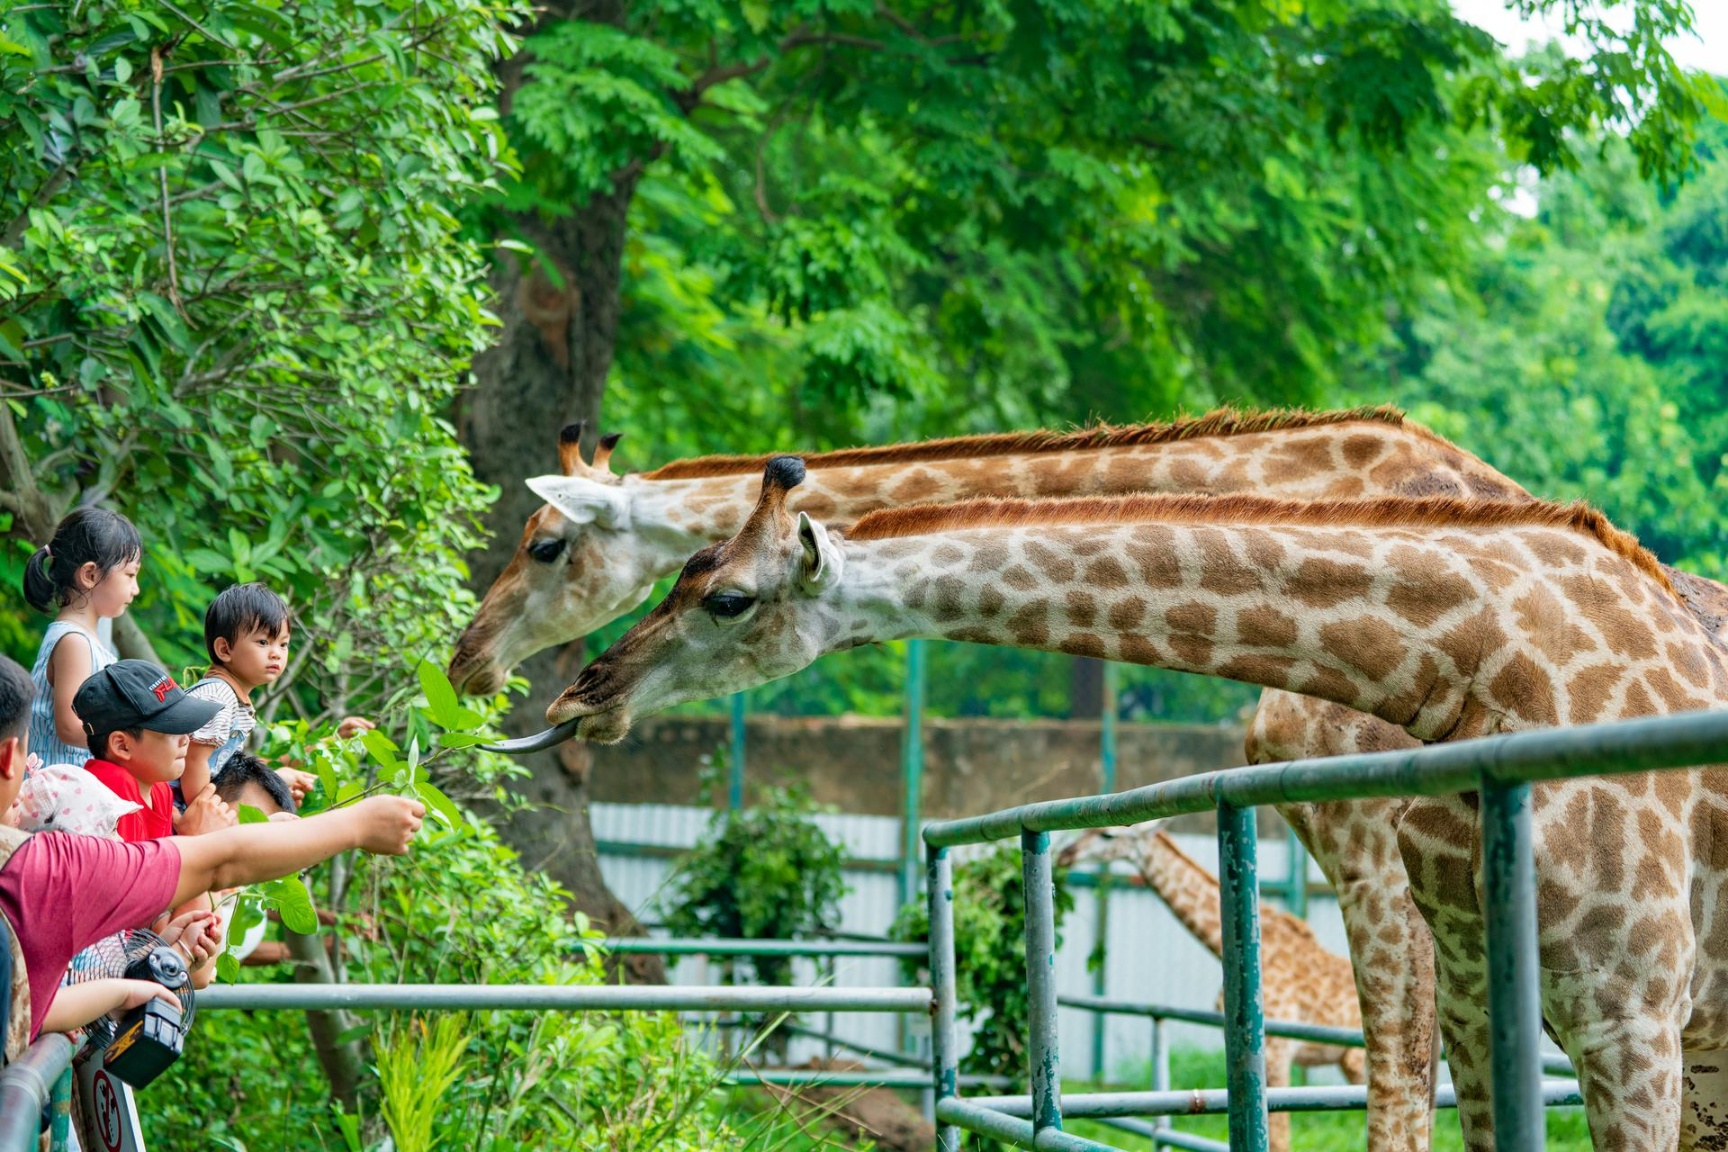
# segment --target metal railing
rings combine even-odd
[[[1533,781],[1676,768],[1728,760],[1728,712],[1704,712],[1566,729],[1536,731],[1399,752],[1355,755],[1218,771],[1110,795],[1024,805],[979,817],[933,823],[925,828],[931,976],[936,1001],[933,1031],[938,1149],[959,1152],[961,1128],[1039,1150],[1108,1150],[1110,1146],[1064,1133],[1058,1044],[1050,832],[1127,824],[1211,809],[1217,814],[1225,970],[1225,1043],[1228,1088],[1211,1101],[1227,1112],[1231,1149],[1260,1152],[1267,1148],[1269,1105],[1279,1111],[1330,1098],[1325,1107],[1364,1106],[1362,1089],[1283,1089],[1267,1093],[1264,1057],[1265,1023],[1261,1014],[1256,840],[1251,809],[1262,804],[1480,792],[1489,990],[1492,1104],[1495,1133],[1507,1146],[1537,1152],[1545,1145],[1544,1106],[1577,1101],[1575,1084],[1542,1080],[1534,866],[1529,788]],[[1029,1095],[967,1099],[958,1094],[952,847],[1014,838],[1020,840],[1026,924]],[[1165,1104],[1146,1092],[1071,1096],[1066,1114],[1121,1117],[1155,1115]],[[1182,1112],[1192,1111],[1193,1093],[1178,1093]]]

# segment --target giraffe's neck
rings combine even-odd
[[[1184,927],[1215,955],[1222,958],[1223,950],[1220,893],[1217,879],[1189,857],[1162,831],[1140,838],[1136,847],[1135,864],[1148,886],[1155,891]]]
[[[1039,497],[1173,493],[1224,494],[1242,492],[1307,500],[1352,498],[1379,494],[1446,495],[1522,499],[1528,494],[1483,462],[1414,429],[1380,421],[1362,420],[1311,427],[1085,450],[1037,451],[825,468],[816,457],[805,482],[790,494],[788,507],[828,522],[846,523],[878,509],[923,503],[945,504],[981,497]],[[630,500],[632,526],[655,551],[660,576],[675,571],[692,551],[734,535],[745,524],[760,491],[760,467],[752,471],[695,478],[656,479],[650,474],[630,474],[621,481]]]
[[[822,651],[915,635],[1050,650],[1218,676],[1324,698],[1380,717],[1427,741],[1514,727],[1584,722],[1639,695],[1696,696],[1699,708],[1728,690],[1720,658],[1696,621],[1635,561],[1577,530],[1545,524],[1352,524],[1343,505],[1337,522],[1167,522],[978,527],[844,542],[841,587],[819,608]],[[1644,685],[1633,652],[1657,653],[1674,642],[1692,653],[1692,688],[1656,671]],[[1586,685],[1572,683],[1566,668],[1599,664],[1618,670]]]

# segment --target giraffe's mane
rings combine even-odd
[[[1249,412],[1227,406],[1197,417],[1183,417],[1169,422],[1116,426],[1101,423],[1068,431],[1043,430],[970,436],[870,447],[857,447],[803,456],[806,466],[813,469],[851,467],[1022,454],[1109,449],[1328,426],[1354,422],[1376,422],[1398,427],[1452,448],[1447,440],[1406,419],[1401,411],[1388,405],[1325,411],[1283,409]],[[760,474],[773,454],[759,455],[714,455],[674,461],[642,475],[647,480],[690,479],[739,474]]]
[[[1670,593],[1676,592],[1663,566],[1633,535],[1613,525],[1602,512],[1583,502],[1560,503],[1538,500],[1511,502],[1451,497],[1379,497],[1370,499],[1302,501],[1251,495],[1163,495],[1029,500],[988,498],[943,505],[914,505],[868,512],[843,532],[847,540],[876,540],[989,527],[1108,525],[1149,521],[1208,524],[1283,524],[1333,528],[1345,527],[1488,528],[1532,526],[1565,529],[1587,537],[1633,564]]]

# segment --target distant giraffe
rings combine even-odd
[[[1305,920],[1263,904],[1260,909],[1263,1013],[1267,1019],[1360,1030],[1362,1018],[1350,961],[1322,947]],[[1079,862],[1122,860],[1130,863],[1188,931],[1221,960],[1224,950],[1218,879],[1183,852],[1156,821],[1129,828],[1096,830],[1085,833],[1060,853],[1060,864],[1070,867]],[[1352,1084],[1366,1084],[1365,1052],[1359,1048],[1317,1044],[1267,1036],[1265,1049],[1268,1086],[1288,1086],[1292,1064],[1306,1067],[1338,1065]],[[1288,1113],[1274,1113],[1270,1118],[1270,1152],[1288,1152],[1291,1143]]]
[[[1306,503],[1241,496],[973,502],[871,513],[842,534],[786,509],[786,493],[803,478],[796,457],[771,461],[755,513],[735,537],[692,556],[667,598],[582,672],[548,711],[555,737],[621,740],[637,717],[681,702],[737,692],[803,668],[825,653],[915,635],[1052,650],[1212,675],[1308,694],[1373,715],[1426,743],[1502,732],[1728,706],[1728,650],[1685,604],[1664,569],[1631,538],[1584,505],[1397,498]],[[1620,1152],[1728,1147],[1728,853],[1728,769],[1539,782],[1532,788],[1543,1018],[1577,1069],[1595,1147]],[[1412,799],[1398,830],[1412,891],[1435,935],[1441,1019],[1468,1146],[1493,1148],[1482,914],[1477,885],[1481,834],[1472,796]]]

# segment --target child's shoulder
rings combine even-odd
[[[238,701],[238,694],[228,682],[219,677],[205,676],[184,690],[187,695],[225,705]]]

